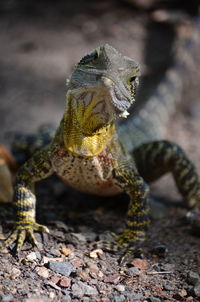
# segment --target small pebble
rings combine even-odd
[[[58,276],[54,276],[49,280],[55,284],[57,284],[59,282],[60,278]]]
[[[154,298],[153,296],[149,298],[150,302],[161,302],[161,300],[159,298],[155,297]]]
[[[108,275],[110,276],[105,276],[104,279],[105,284],[106,283],[110,283],[115,284],[119,283],[121,277],[118,275]]]
[[[78,272],[78,276],[80,276],[83,281],[84,281],[88,280],[89,276],[87,272],[83,271],[79,271],[81,272]]]
[[[74,252],[70,249],[65,247],[61,247],[60,250],[60,252],[66,256],[68,256],[72,254]]]
[[[14,279],[15,279],[20,276],[21,272],[20,270],[14,267],[13,269],[12,267],[11,274],[11,278]]]
[[[97,236],[97,234],[93,232],[83,232],[82,235],[86,238],[87,242],[94,242],[96,240]]]
[[[194,297],[198,297],[199,299],[200,295],[200,282],[197,282],[193,288],[192,290],[192,294]]]
[[[74,297],[81,298],[85,295],[90,296],[97,296],[98,294],[97,289],[93,287],[81,281],[77,281],[79,282],[73,284],[72,287],[72,293]]]
[[[62,302],[71,302],[72,301],[70,296],[69,293],[65,293],[65,295],[66,296],[62,297]]]
[[[76,268],[78,268],[82,266],[82,262],[80,260],[75,258],[76,259],[73,259],[69,262]]]
[[[13,301],[13,295],[12,294],[9,294],[1,296],[1,302],[9,302]]]
[[[63,275],[69,277],[71,273],[75,271],[75,268],[71,263],[67,262],[61,262],[53,261],[49,261],[47,264],[49,269],[50,269],[55,272]]]
[[[120,292],[124,292],[125,290],[125,286],[120,284],[118,284],[115,288],[116,290]]]
[[[166,254],[168,253],[168,249],[165,245],[161,244],[160,244],[158,245],[157,245],[151,249],[151,253],[154,255],[155,255],[161,258],[165,258]]]
[[[54,298],[55,300],[56,294],[54,292],[50,292],[49,294],[49,298],[53,300]]]
[[[142,270],[145,270],[149,268],[150,266],[147,260],[142,259],[138,258],[134,258],[131,262],[131,264],[138,268]]]
[[[83,297],[82,302],[90,302],[92,300],[88,297]]]
[[[37,260],[37,254],[34,252],[32,252],[26,256],[26,259],[29,261],[33,261]]]
[[[114,298],[114,302],[124,302],[125,300],[125,296],[123,295],[116,295],[112,298]]]
[[[35,271],[36,271],[38,275],[44,278],[48,278],[49,276],[49,270],[47,268],[43,267],[36,267]]]
[[[125,273],[127,273],[129,275],[134,276],[138,276],[140,273],[139,269],[136,267],[129,267],[131,268],[127,269]]]
[[[88,269],[89,267],[90,272],[95,273],[93,274],[97,274],[99,271],[99,269],[97,265],[91,262],[88,262],[87,265]]]
[[[92,251],[89,253],[90,258],[97,259],[99,255],[102,255],[104,253],[102,249],[96,249]]]
[[[59,287],[60,286],[64,288],[70,288],[71,286],[71,279],[67,277],[63,277],[63,279],[62,277],[59,283]]]
[[[165,290],[169,291],[174,290],[174,286],[170,284],[166,284],[163,286]]]
[[[66,234],[66,239],[71,243],[75,245],[82,245],[86,244],[87,241],[84,235],[80,233],[71,233],[73,232]]]
[[[198,273],[191,271],[189,271],[187,276],[187,280],[189,284],[195,285],[200,279],[200,277]]]

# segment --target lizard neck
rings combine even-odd
[[[67,150],[77,156],[93,157],[101,153],[107,146],[112,139],[116,131],[115,128],[114,122],[111,123],[101,128],[93,133],[87,133],[87,129],[82,128],[77,122],[76,117],[77,112],[75,113],[73,108],[70,104],[69,101],[64,115],[63,134],[64,144]]]

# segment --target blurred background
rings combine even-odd
[[[129,0],[103,0],[99,1],[85,0],[77,0],[71,1],[57,0],[39,1],[1,0],[0,5],[0,130],[0,142],[8,144],[8,133],[14,130],[25,132],[34,131],[40,125],[49,122],[56,126],[59,124],[65,105],[65,82],[75,63],[79,61],[84,54],[106,42],[112,45],[125,55],[129,56],[140,62],[142,69],[142,74],[152,80],[155,85],[148,81],[147,88],[141,90],[137,99],[142,99],[147,96],[147,89],[153,89],[170,62],[172,56],[171,51],[174,37],[171,28],[160,24],[152,25],[150,21],[152,12],[160,8],[176,10],[180,8],[191,14],[197,12],[198,1],[189,1]]]

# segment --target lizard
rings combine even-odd
[[[140,69],[139,64],[132,59],[121,54],[108,44],[104,44],[82,58],[75,67],[70,77],[67,81],[66,106],[63,117],[52,141],[38,151],[23,165],[19,168],[16,178],[16,184],[13,204],[16,210],[16,222],[13,230],[4,242],[4,246],[10,246],[15,242],[16,252],[20,251],[27,237],[33,245],[37,245],[34,232],[49,232],[48,228],[36,222],[35,217],[36,199],[34,189],[34,183],[56,173],[70,186],[80,191],[100,195],[115,195],[124,192],[128,194],[130,198],[127,214],[125,231],[115,237],[115,242],[99,242],[98,246],[108,251],[121,253],[121,264],[126,263],[134,254],[140,251],[146,236],[149,220],[149,183],[167,172],[172,172],[179,191],[190,207],[200,208],[200,182],[196,169],[183,150],[177,144],[164,140],[153,140],[149,133],[144,134],[144,127],[140,127],[141,121],[145,123],[149,127],[148,121],[155,119],[160,110],[156,98],[146,105],[151,107],[150,113],[143,108],[138,115],[131,118],[129,123],[117,128],[115,123],[118,118],[127,118],[129,109],[135,100],[136,90],[139,83]],[[167,73],[168,81],[168,88],[178,90],[180,74],[172,71]],[[168,94],[162,86],[160,91],[163,97]],[[167,106],[166,98],[164,97],[163,109]]]

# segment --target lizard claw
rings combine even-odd
[[[7,239],[3,240],[3,243],[0,248],[9,247],[15,242],[16,242],[15,248],[17,253],[20,251],[27,237],[34,247],[38,245],[37,240],[36,240],[34,235],[34,231],[38,232],[42,232],[49,233],[49,231],[47,227],[36,223],[34,222],[35,223],[23,224],[19,224],[21,223],[16,224],[16,226],[8,237]]]
[[[120,266],[124,266],[125,264],[130,262],[133,258],[138,257],[136,258],[140,258],[142,254],[142,249],[134,245],[131,245],[130,243],[129,247],[126,248],[124,253],[123,254],[120,258],[119,261]]]
[[[139,238],[136,239],[131,241],[127,240],[126,232],[116,236],[116,237],[114,242],[104,241],[98,241],[96,245],[97,248],[101,248],[105,251],[117,254],[121,255],[120,256],[119,262],[120,266],[124,266],[125,264],[129,262],[135,257],[141,257],[142,251],[141,245],[143,240],[139,240]]]

